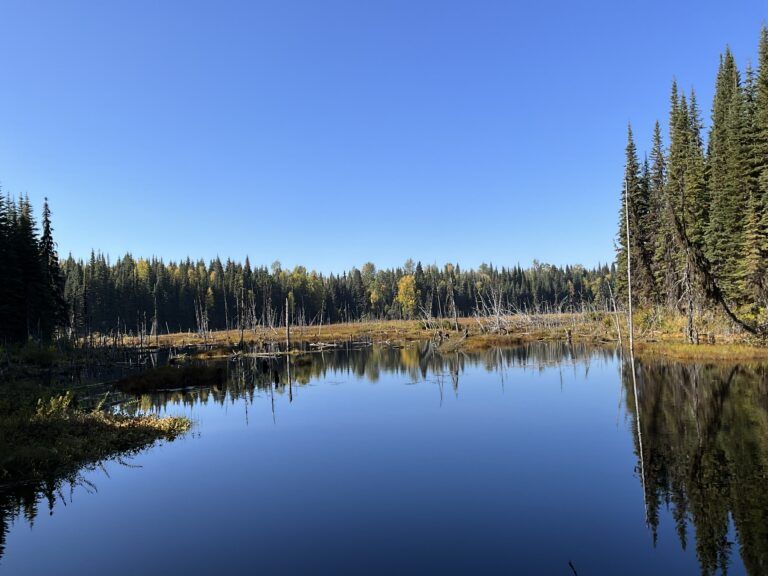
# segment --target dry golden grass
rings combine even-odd
[[[524,315],[505,318],[506,333],[492,332],[483,329],[475,318],[459,318],[459,332],[447,329],[451,322],[445,321],[442,329],[441,348],[448,350],[480,350],[494,347],[509,346],[532,341],[563,341],[570,338],[573,342],[600,344],[617,343],[619,329],[626,345],[628,331],[626,319],[623,314],[595,313],[564,313],[534,316]],[[768,358],[768,349],[762,343],[751,340],[715,315],[703,315],[697,322],[702,342],[706,342],[710,336],[715,338],[717,344],[686,345],[684,336],[685,318],[679,315],[663,313],[652,310],[639,310],[635,316],[635,338],[639,353],[661,354],[680,359],[747,359]],[[319,343],[335,344],[360,341],[376,343],[402,343],[428,340],[437,337],[437,330],[427,328],[422,321],[389,320],[346,323],[307,327],[291,327],[291,345]],[[240,342],[240,332],[236,330],[211,332],[206,339],[194,333],[182,333],[159,336],[157,343],[161,348],[191,346],[202,348],[196,356],[202,358],[218,358],[230,355]],[[248,346],[286,342],[285,329],[259,328],[243,332],[243,341]],[[125,343],[138,345],[138,340]]]
[[[534,340],[562,340],[567,338],[569,331],[572,339],[577,341],[602,342],[615,340],[615,328],[612,320],[608,323],[604,317],[589,317],[578,314],[560,314],[541,317],[520,316],[506,319],[508,330],[506,334],[492,333],[483,330],[475,318],[459,318],[459,333],[447,328],[451,323],[446,320],[440,332],[444,335],[444,346],[465,349],[484,349],[496,346],[506,346]],[[436,336],[437,330],[429,328],[420,320],[387,320],[344,323],[307,327],[291,327],[291,344],[317,344],[322,343],[335,344],[364,341],[375,343],[401,343],[430,340]],[[188,346],[201,348],[195,357],[212,359],[228,356],[238,347],[241,335],[238,330],[210,332],[205,339],[196,333],[181,333],[162,335],[149,341],[151,346],[182,348]],[[243,342],[247,346],[275,343],[284,344],[286,340],[285,328],[259,328],[243,332]],[[124,341],[129,345],[139,345],[138,339]]]
[[[420,340],[429,338],[429,332],[425,331],[419,321],[392,320],[394,321],[373,321],[335,324],[307,327],[290,327],[291,343],[319,343],[336,343],[361,340],[369,340],[375,342]],[[240,341],[240,330],[235,330],[210,332],[206,339],[195,333],[178,333],[158,336],[157,345],[161,347],[175,347],[211,345],[215,347],[236,347]],[[246,330],[243,334],[244,343],[248,345],[267,343],[284,343],[286,339],[285,328],[258,328],[254,330]],[[126,340],[126,344],[137,345],[139,340]],[[154,337],[149,344],[155,345]]]
[[[684,361],[727,362],[739,362],[763,360],[768,360],[768,347],[734,343],[712,344],[691,344],[683,342],[675,342],[667,340],[662,342],[638,342],[637,347],[637,356],[658,356],[670,359]]]

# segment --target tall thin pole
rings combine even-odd
[[[630,359],[632,380],[636,414],[636,424],[638,439],[638,445],[640,460],[640,467],[644,506],[646,525],[648,522],[648,511],[644,465],[644,453],[642,439],[639,398],[638,393],[634,354],[633,327],[632,289],[631,274],[631,254],[629,216],[629,204],[628,181],[625,175],[624,185],[626,245],[628,303],[628,322]]]
[[[626,241],[627,280],[628,296],[628,319],[629,341],[630,352],[633,350],[633,316],[632,293],[631,270],[631,251],[630,236],[629,213],[630,208],[629,203],[628,182],[625,175],[624,185],[625,215]]]
[[[289,305],[289,300],[290,299],[286,298],[285,303],[285,314],[286,336],[286,352],[289,353],[290,351],[290,328]]]
[[[285,312],[286,334],[286,357],[287,375],[289,387],[289,401],[292,402],[292,380],[290,368],[291,361],[290,348],[291,344],[290,335],[290,326],[289,303],[289,299],[286,297],[285,304]]]

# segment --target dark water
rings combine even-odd
[[[768,574],[768,383],[763,366],[712,366],[638,361],[636,401],[628,364],[613,351],[554,345],[536,345],[477,354],[439,355],[419,347],[326,353],[292,364],[290,381],[285,364],[248,360],[228,365],[228,381],[211,389],[140,397],[129,409],[191,415],[196,423],[192,434],[121,462],[114,461],[59,484],[46,496],[33,491],[5,495],[4,536],[0,573],[17,575],[50,574],[507,574]]]

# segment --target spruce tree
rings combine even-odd
[[[19,211],[15,201],[7,196],[4,204],[5,216],[5,274],[3,282],[5,297],[0,307],[3,312],[3,321],[0,326],[4,341],[22,341],[27,335],[24,309],[25,301],[25,283],[19,263],[18,218]]]
[[[648,303],[653,300],[653,276],[651,271],[652,261],[645,225],[649,216],[649,188],[644,181],[638,159],[631,126],[628,127],[625,163],[624,191],[619,216],[617,255],[618,274],[617,281],[617,292],[626,298],[627,290],[626,278],[627,258],[631,258],[633,273],[633,291],[641,302]],[[630,246],[626,243],[626,210],[629,212]]]
[[[646,155],[640,170],[640,176],[637,183],[633,200],[634,214],[636,221],[635,232],[637,236],[636,247],[639,268],[637,286],[641,301],[646,304],[651,304],[656,301],[656,293],[653,269],[654,225],[650,194],[650,182],[651,178],[649,161]]]
[[[690,239],[699,246],[703,248],[709,217],[710,199],[706,181],[706,160],[704,150],[701,115],[695,93],[692,89],[690,97],[687,117],[688,129],[685,174],[685,195],[690,204],[688,229]]]
[[[728,113],[726,127],[726,177],[724,183],[724,194],[721,200],[719,220],[722,233],[718,239],[718,276],[725,294],[733,301],[742,302],[746,299],[742,290],[744,284],[739,280],[743,273],[741,263],[745,241],[745,219],[750,203],[750,148],[749,144],[750,124],[748,101],[748,93],[741,85],[737,85],[731,94],[731,103]]]
[[[732,263],[734,239],[732,235],[734,226],[733,219],[734,214],[733,181],[730,172],[734,165],[733,156],[734,138],[732,133],[739,114],[732,111],[734,104],[738,105],[740,101],[739,94],[740,77],[733,56],[728,48],[721,58],[712,109],[712,124],[709,135],[707,165],[707,184],[711,200],[709,221],[707,225],[706,243],[707,255],[714,267],[715,274],[721,279],[728,274],[728,265]],[[725,277],[725,283],[730,287],[729,279]]]
[[[14,320],[16,339],[34,338],[41,339],[43,327],[41,324],[43,304],[45,297],[45,284],[40,256],[36,227],[31,205],[28,198],[22,197],[19,201],[11,248],[15,253],[16,265],[23,288],[19,295],[20,305],[15,309]]]
[[[689,151],[690,123],[688,106],[685,95],[681,95],[679,100],[673,103],[670,118],[670,143],[667,166],[667,193],[672,211],[680,218],[686,228],[691,226],[693,220],[690,200],[685,196],[686,174]]]
[[[0,341],[8,339],[11,335],[9,332],[11,288],[10,281],[11,277],[10,262],[10,239],[11,235],[9,217],[6,199],[0,192],[0,280],[0,321]]]
[[[66,302],[64,296],[64,278],[61,272],[55,243],[53,239],[53,230],[51,220],[51,214],[47,197],[44,201],[42,219],[43,231],[40,241],[40,258],[43,270],[44,282],[43,306],[41,311],[43,328],[41,336],[47,339],[51,337],[55,329],[64,325],[67,317],[66,308]]]
[[[754,170],[757,180],[756,187],[751,197],[750,217],[758,221],[747,225],[747,237],[752,243],[747,257],[750,262],[747,266],[747,273],[753,277],[755,291],[765,307],[766,291],[768,287],[768,267],[765,262],[768,257],[768,29],[764,24],[761,29],[758,54],[758,65],[754,88],[754,142],[753,146]]]
[[[742,103],[740,152],[743,156],[743,163],[740,167],[740,182],[742,186],[742,194],[747,197],[744,203],[742,240],[736,270],[739,300],[744,304],[750,304],[754,311],[763,300],[764,292],[766,245],[766,230],[763,219],[764,213],[763,196],[761,192],[760,179],[766,159],[761,156],[762,150],[757,109],[758,79],[749,66],[745,75]]]
[[[666,185],[666,157],[663,145],[660,123],[656,121],[654,128],[651,152],[650,157],[651,165],[649,177],[649,186],[650,206],[649,225],[652,231],[652,257],[654,281],[656,288],[657,302],[663,302],[667,296],[673,293],[676,281],[674,269],[670,264],[674,253],[674,233],[673,226],[670,216],[670,208]],[[673,85],[674,92],[677,86]]]
[[[755,83],[754,95],[755,103],[755,156],[758,160],[757,168],[763,207],[768,207],[768,29],[764,24],[761,30],[759,46],[758,67]],[[768,214],[764,213],[764,217],[768,218]]]
[[[659,125],[655,127],[649,167],[641,179],[647,182],[648,204],[645,226],[653,231],[646,236],[653,248],[652,269],[656,290],[665,296],[669,307],[682,306],[689,318],[689,338],[695,337],[691,319],[703,296],[720,305],[733,321],[752,333],[758,333],[768,304],[768,29],[763,25],[760,34],[758,69],[754,72],[748,65],[742,78],[730,49],[726,49],[720,59],[712,108],[712,121],[705,153],[700,110],[693,90],[688,100],[673,82],[669,126],[670,149],[665,156]],[[625,269],[627,250],[621,236],[617,264]],[[754,315],[746,321],[738,315],[748,310]],[[629,250],[633,258],[636,246]]]

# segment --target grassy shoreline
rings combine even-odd
[[[132,416],[93,411],[88,412],[69,407],[34,413],[31,417],[21,412],[1,417],[0,434],[3,438],[0,448],[0,491],[21,483],[41,483],[117,456],[133,453],[150,447],[160,441],[174,440],[187,431],[190,425],[187,419],[178,417]],[[48,406],[65,404],[65,396],[49,400]]]
[[[99,407],[87,410],[79,406],[74,392],[27,378],[5,378],[0,385],[0,493],[20,485],[37,485],[51,482],[108,459],[138,452],[162,441],[172,441],[188,431],[192,423],[187,418],[177,417],[160,417],[152,415],[130,415],[103,410]]]
[[[5,367],[0,389],[0,489],[14,483],[42,481],[57,474],[101,461],[122,453],[140,450],[161,441],[172,440],[189,430],[190,422],[184,418],[126,415],[78,407],[71,390],[66,387],[41,384],[44,374],[72,360],[76,355],[73,350],[70,355],[49,353],[30,358],[19,355],[15,372]],[[477,351],[538,341],[562,341],[599,346],[618,346],[620,331],[625,345],[627,332],[623,315],[602,313],[509,316],[503,320],[464,318],[458,320],[458,331],[450,320],[431,321],[407,320],[362,322],[291,328],[291,355],[302,355],[314,350],[366,344],[405,345],[416,342],[432,341],[438,350],[446,352]],[[681,318],[656,316],[642,310],[636,317],[636,353],[638,357],[661,357],[679,361],[704,362],[745,362],[768,361],[768,349],[763,342],[752,340],[712,318],[700,323],[708,339],[718,342],[696,345],[684,343]],[[144,340],[144,348],[184,349],[189,358],[225,358],[241,352],[239,330],[211,332],[205,337],[190,333],[162,335],[152,339],[150,347]],[[260,328],[243,332],[242,336],[246,351],[271,353],[278,344],[285,355],[286,329]],[[160,369],[121,385],[128,392],[157,388],[172,377],[176,385],[180,376],[189,386],[199,376],[173,370],[170,375]],[[126,346],[138,346],[137,341],[125,341]],[[209,378],[219,377],[219,373],[210,373]]]
[[[564,313],[533,316],[523,315],[505,318],[503,330],[492,330],[488,319],[458,318],[458,331],[454,329],[452,320],[429,321],[413,320],[382,320],[303,327],[291,327],[290,338],[292,349],[298,347],[304,349],[359,342],[402,345],[411,342],[434,340],[439,348],[448,351],[474,351],[538,341],[567,341],[598,345],[619,345],[619,332],[625,346],[628,334],[625,315],[621,314],[599,313]],[[739,332],[716,317],[703,317],[700,323],[701,344],[687,344],[684,337],[684,319],[680,317],[656,315],[649,311],[640,311],[635,318],[635,340],[637,355],[665,356],[671,359],[698,361],[731,361],[768,359],[768,347],[766,343]],[[181,333],[161,335],[151,340],[150,347],[198,349],[192,356],[200,358],[222,358],[230,356],[239,349],[241,334],[239,330],[209,332],[205,338],[195,333]],[[241,333],[245,347],[260,349],[273,345],[286,346],[285,327],[248,330]]]

